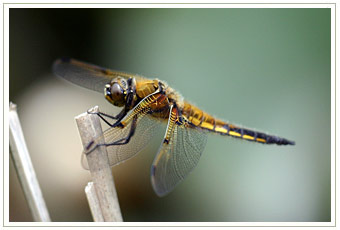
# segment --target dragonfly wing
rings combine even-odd
[[[206,144],[207,138],[206,132],[198,128],[194,127],[189,128],[187,122],[180,125],[175,123],[168,142],[164,140],[154,160],[151,171],[151,179],[152,185],[157,195],[164,196],[174,189],[176,185],[184,179],[194,168],[197,164]],[[169,121],[167,129],[169,129],[171,120],[169,118]]]
[[[134,156],[144,148],[154,137],[157,132],[157,130],[161,129],[161,124],[160,120],[155,119],[147,115],[142,115],[137,118],[136,126],[134,135],[130,139],[129,143],[120,145],[107,146],[107,150],[110,164],[112,166],[120,163]],[[124,138],[129,135],[130,130],[133,122],[129,122],[123,129],[119,128],[110,128],[104,132],[105,139],[105,143],[111,143],[117,140]]]
[[[142,100],[142,101],[122,119],[123,126],[110,127],[104,131],[102,136],[95,140],[92,149],[96,147],[96,143],[102,143],[102,139],[104,138],[104,143],[107,145],[106,148],[108,155],[110,166],[116,165],[134,156],[144,148],[153,138],[157,131],[162,128],[162,124],[165,125],[165,116],[167,119],[169,112],[169,108],[165,104],[161,111],[154,112],[151,108],[153,103],[156,103],[165,96],[159,93],[156,95],[150,95]],[[133,134],[127,144],[109,145],[126,138],[130,135],[131,130],[133,130]],[[84,168],[86,169],[86,163],[82,162]],[[89,151],[91,151],[90,147]]]
[[[130,74],[122,72],[111,70],[94,65],[68,58],[63,58],[55,61],[53,65],[53,71],[56,75],[65,79],[73,83],[86,88],[97,91],[102,93],[105,87],[105,84],[110,83],[111,80],[119,76],[125,78],[136,77],[137,75]]]
[[[134,135],[130,139],[129,143],[121,145],[114,145],[106,147],[107,152],[110,166],[113,166],[123,162],[133,157],[139,152],[154,138],[156,133],[158,129],[161,129],[162,125],[161,121],[157,119],[151,118],[150,115],[146,115],[138,117]],[[131,128],[132,122],[130,122],[123,128],[115,127],[111,127],[104,131],[101,139],[104,138],[104,143],[109,144],[128,136]],[[83,152],[81,162],[84,169],[89,170],[86,159],[85,154]]]

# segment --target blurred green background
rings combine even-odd
[[[28,146],[52,221],[92,221],[83,188],[91,179],[89,173],[81,168],[80,157],[82,149],[74,117],[95,105],[99,105],[102,111],[115,115],[118,110],[105,101],[103,95],[68,83],[52,75],[51,66],[54,60],[62,56],[72,57],[102,66],[158,78],[166,81],[187,99],[218,118],[296,141],[296,146],[267,146],[215,135],[210,136],[205,150],[197,167],[174,191],[164,198],[158,198],[152,190],[149,177],[151,163],[160,143],[157,139],[136,157],[114,168],[113,172],[124,221],[304,221],[331,221],[331,55],[331,9],[10,9],[10,100],[16,103]],[[32,221],[12,163],[10,161],[10,221]]]

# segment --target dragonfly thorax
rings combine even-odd
[[[137,79],[136,82],[136,93],[139,98],[144,98],[150,95],[151,94],[155,93],[158,89],[159,85],[159,80],[157,79],[153,80],[145,79]]]

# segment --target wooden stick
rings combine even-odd
[[[85,191],[90,208],[93,218],[95,222],[104,222],[104,217],[103,217],[101,209],[99,200],[97,196],[93,182],[89,182],[87,186],[85,187]]]
[[[87,160],[96,192],[100,205],[101,211],[105,222],[112,222],[123,221],[120,209],[115,187],[113,178],[105,146],[94,148],[90,154],[86,155]],[[86,112],[76,117],[75,119],[77,123],[84,149],[85,149],[88,144],[89,143],[98,137],[102,136],[102,131],[99,117],[97,115],[89,114]],[[91,109],[91,112],[98,112],[98,106]]]
[[[9,125],[10,133],[9,138],[12,158],[24,193],[30,210],[32,214],[34,221],[45,222],[51,222],[49,214],[44,200],[39,185],[31,160],[24,138],[22,130],[16,109],[16,105],[10,102],[9,111]]]

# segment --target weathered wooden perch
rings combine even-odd
[[[89,182],[85,188],[85,191],[92,215],[95,222],[104,222],[104,217],[103,217],[101,209],[100,204],[93,182]]]
[[[91,153],[86,155],[89,168],[92,177],[95,193],[91,190],[85,193],[87,194],[92,214],[95,213],[93,217],[95,221],[116,222],[123,221],[118,200],[110,165],[105,147],[96,147]],[[97,115],[89,114],[86,112],[75,118],[84,148],[94,139],[102,135],[102,130],[99,117]],[[89,111],[98,112],[98,105]],[[100,206],[101,216],[98,212]]]
[[[9,126],[10,132],[9,139],[12,157],[18,176],[20,182],[26,199],[34,221],[45,222],[51,222],[49,214],[44,200],[39,185],[32,163],[24,138],[22,130],[16,109],[16,105],[10,102],[9,111]]]

